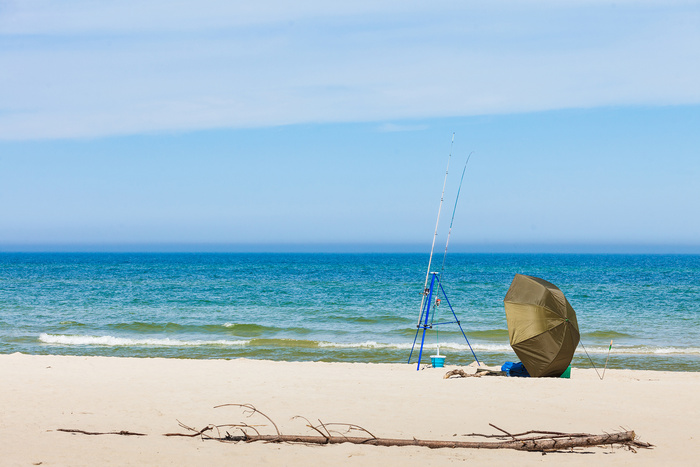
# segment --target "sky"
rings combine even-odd
[[[448,159],[449,170],[437,238],[441,249],[455,211],[450,244],[455,251],[582,252],[700,252],[700,1],[411,1],[334,2],[316,1],[96,1],[0,0],[0,251],[82,250],[245,251],[424,251],[431,246]],[[461,174],[469,156],[459,201],[454,207]]]

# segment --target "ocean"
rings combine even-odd
[[[101,253],[1,253],[0,258],[0,353],[213,359],[247,358],[295,361],[406,363],[414,341],[428,259],[428,254],[345,254]],[[442,284],[477,358],[490,366],[518,360],[509,345],[503,300],[515,273],[534,275],[558,285],[576,311],[582,340],[574,357],[573,367],[604,367],[612,339],[607,368],[700,371],[700,255],[449,254],[441,274]],[[474,358],[457,324],[444,324],[427,332],[423,363],[428,363],[438,343],[449,364],[470,364]],[[449,308],[443,305],[438,319],[452,317]]]

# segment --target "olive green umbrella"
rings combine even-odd
[[[524,275],[516,274],[504,300],[505,310],[511,346],[529,373],[533,377],[560,377],[570,364],[580,339],[577,320],[575,312],[559,288],[543,279]]]

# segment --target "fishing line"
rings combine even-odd
[[[421,319],[427,293],[426,293],[434,249],[435,243],[438,233],[438,228],[445,190],[448,175],[455,133],[453,132],[450,148],[445,176],[442,191],[436,223],[435,230],[430,253],[429,262],[424,285],[423,296],[421,303],[418,320],[418,325],[420,326]]]
[[[464,166],[459,185],[456,197],[451,220],[448,232],[447,237],[443,258],[441,269],[441,273],[444,271],[445,261],[452,229],[460,193],[467,165],[471,156],[473,152],[469,154]],[[436,326],[436,337],[437,353],[439,356],[439,327]],[[434,317],[437,315],[440,299],[436,298]],[[454,138],[454,132],[453,135]]]
[[[450,225],[448,232],[441,270],[441,273],[444,269],[445,261],[452,229],[457,206],[466,169],[471,156],[473,154],[473,150],[468,156],[464,166],[456,198]]]
[[[439,340],[439,319],[438,322],[438,326],[437,324],[435,328],[436,336],[436,355],[440,355],[439,353],[440,349]],[[434,320],[437,316],[439,305],[440,303],[439,294],[438,292],[434,308],[433,318]],[[432,327],[432,323],[431,321],[431,325]]]
[[[607,357],[606,356],[606,361],[605,366],[603,372],[603,378],[608,364],[608,361],[613,343],[613,340],[611,339]],[[602,378],[601,379],[602,381]]]
[[[580,341],[580,344],[584,350],[591,364],[595,370],[599,378],[602,380],[601,376],[593,361],[587,351],[582,341]]]
[[[613,342],[612,340],[611,340],[605,365],[602,376],[599,372],[592,359],[588,353],[583,343],[583,341],[580,341],[580,344],[584,350],[591,364],[595,370],[600,380],[603,380],[606,368],[607,368],[608,362],[609,357]]]

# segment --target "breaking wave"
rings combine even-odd
[[[137,346],[179,347],[194,346],[240,346],[245,345],[251,341],[245,340],[238,340],[234,341],[230,340],[188,340],[164,338],[146,338],[142,339],[126,338],[111,336],[86,336],[64,335],[57,335],[42,333],[39,337],[39,341],[46,344],[62,345],[69,346],[76,345],[99,346],[118,346],[122,347]]]
[[[376,349],[410,351],[413,346],[412,342],[387,343],[370,340],[359,342],[337,342],[296,339],[278,339],[258,338],[235,340],[222,339],[208,340],[165,338],[132,338],[107,335],[96,336],[84,335],[67,335],[42,333],[39,337],[40,342],[46,344],[68,346],[150,347],[202,347],[206,346],[292,349],[297,348],[354,349]],[[610,356],[619,355],[700,355],[700,347],[613,346]],[[476,352],[499,353],[513,353],[512,348],[506,343],[472,343],[471,348]],[[440,350],[459,352],[470,352],[469,344],[462,342],[441,342]],[[585,346],[589,354],[608,354],[608,346]],[[424,344],[424,349],[434,350],[438,346],[433,342]],[[575,353],[580,356],[586,355],[580,346]],[[417,349],[421,342],[416,342]]]

